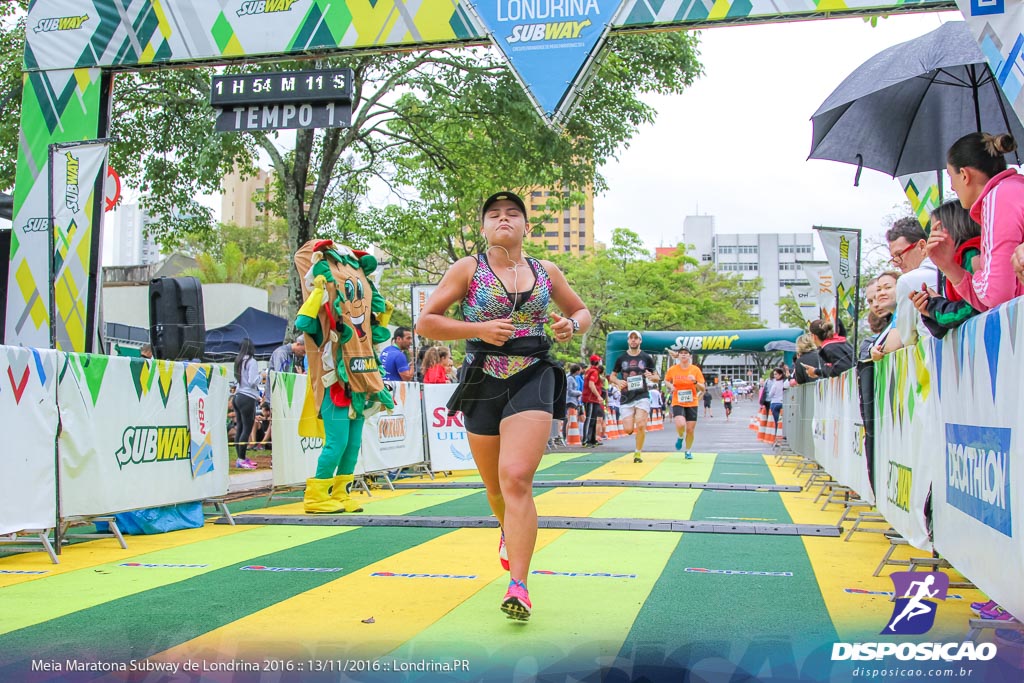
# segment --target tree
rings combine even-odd
[[[780,323],[787,326],[801,329],[805,328],[807,324],[797,300],[793,295],[788,295],[780,298],[778,306],[780,311]]]
[[[8,191],[13,188],[15,175],[15,158],[19,132],[17,123],[20,119],[22,90],[22,69],[24,46],[24,26],[28,0],[15,0],[0,3],[0,122],[4,122],[0,127],[0,191]]]
[[[195,255],[198,267],[184,270],[181,275],[197,277],[203,284],[220,283],[237,283],[265,289],[282,282],[280,263],[263,258],[246,258],[237,244],[229,243],[224,245],[221,255],[202,253]]]
[[[479,201],[495,188],[557,182],[571,189],[593,183],[600,192],[604,185],[596,169],[621,148],[642,124],[652,121],[656,112],[638,99],[642,93],[679,93],[702,71],[696,57],[696,33],[617,36],[606,45],[598,74],[562,133],[544,127],[504,62],[493,49],[432,50],[319,60],[318,67],[351,67],[354,71],[355,106],[352,128],[295,132],[294,145],[283,149],[276,133],[216,134],[212,128],[212,110],[208,107],[210,68],[169,69],[117,74],[110,134],[115,140],[110,159],[128,187],[141,191],[146,212],[157,218],[150,233],[165,249],[177,246],[185,239],[206,238],[214,229],[211,211],[195,198],[219,190],[220,179],[236,166],[250,171],[258,149],[270,157],[279,186],[273,200],[289,227],[288,242],[293,249],[319,234],[333,234],[360,247],[379,242],[393,254],[422,253],[450,241],[460,243],[463,227],[475,224]],[[366,188],[373,177],[396,192],[401,211],[385,210],[367,224],[353,209],[366,206]],[[13,161],[16,148],[15,116],[5,117],[4,146],[0,161]],[[228,71],[290,69],[294,62],[229,67]],[[9,44],[19,43],[25,27],[2,27]],[[298,275],[292,272],[290,283],[293,304],[299,301]],[[440,231],[441,237],[426,240],[422,226]],[[20,83],[20,74],[7,74],[9,84]],[[4,14],[24,16],[24,5]],[[449,261],[462,250],[448,249]]]

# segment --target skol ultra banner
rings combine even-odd
[[[188,399],[190,438],[190,460],[193,477],[209,475],[217,469],[228,468],[228,463],[223,456],[227,451],[226,421],[228,388],[226,371],[223,366],[189,363],[184,368]]]
[[[1024,298],[1017,299],[972,319],[936,343],[934,389],[939,397],[937,422],[919,448],[938,464],[933,491],[935,549],[993,600],[1015,615],[1024,615],[1024,596],[1019,579],[1024,573],[1024,442],[1024,402],[1019,399],[1024,380]]]
[[[227,493],[227,452],[214,452],[215,468],[211,474],[193,477],[189,420],[183,364],[168,361],[86,354],[66,354],[59,372],[58,399],[61,411],[62,431],[58,442],[61,485],[61,516],[96,515],[205,499]],[[226,418],[226,412],[211,408],[211,420]]]
[[[314,477],[318,460],[323,444],[323,438],[319,436],[300,436],[298,428],[307,389],[307,375],[271,371],[269,379],[271,394],[272,418],[272,470],[274,486],[290,486],[301,485],[308,479]]]
[[[56,396],[58,353],[51,351],[43,351],[21,347],[0,346],[0,431],[3,435],[4,447],[0,449],[0,535],[28,529],[50,529],[56,524],[56,480],[54,446],[57,433],[58,415]]]
[[[834,323],[836,319],[836,280],[831,266],[826,262],[798,262],[808,280],[818,306],[818,318],[824,319]]]
[[[930,365],[932,353],[930,344],[923,340],[914,346],[901,349],[885,356],[875,364],[875,484],[876,506],[890,524],[915,548],[929,551],[932,547],[925,516],[925,503],[933,481],[940,471],[941,463],[934,448],[929,448],[927,444],[935,444],[936,437],[937,413],[934,379]]]
[[[456,388],[455,384],[429,384],[423,386],[424,396],[424,407],[426,411],[430,467],[432,471],[470,470],[477,469],[469,447],[468,437],[461,411],[449,417],[446,405]]]
[[[814,421],[813,431],[815,460],[842,485],[850,487],[866,501],[875,503],[874,492],[869,478],[864,446],[864,429],[861,417],[857,384],[857,369],[852,369],[837,377],[821,380],[812,385],[815,393],[813,409]]]
[[[856,318],[856,289],[859,261],[861,234],[860,229],[844,229],[815,226],[835,278],[835,285],[840,309],[844,310],[852,317]]]
[[[381,411],[367,417],[364,423],[362,445],[356,470],[363,472],[374,472],[393,469],[424,462],[422,401],[420,395],[420,384],[413,382],[387,383],[391,388],[395,406],[393,412]]]

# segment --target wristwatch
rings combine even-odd
[[[571,322],[573,330],[573,334],[578,333],[580,328],[580,322],[575,319],[571,317],[566,318]]]

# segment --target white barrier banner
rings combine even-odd
[[[299,437],[298,426],[303,407],[308,376],[303,374],[272,372],[270,377],[272,416],[272,462],[273,484],[277,486],[291,486],[303,484],[309,478],[314,477],[323,442],[321,437]]]
[[[461,411],[449,418],[446,405],[456,388],[457,384],[424,384],[424,405],[426,410],[430,464],[431,471],[470,470],[477,469],[469,447],[468,438]]]
[[[356,469],[357,473],[375,472],[394,469],[424,462],[422,402],[420,396],[420,384],[413,382],[389,382],[395,405],[393,412],[382,411],[369,416],[364,422],[361,450]]]
[[[49,350],[38,350],[24,347],[0,346],[0,427],[5,443],[0,452],[0,534],[7,534],[27,529],[49,529],[55,526],[57,515],[56,504],[55,449],[58,419],[56,400],[57,372],[59,353]]]
[[[58,400],[63,428],[58,442],[61,489],[61,517],[104,514],[204,499],[226,494],[228,482],[226,440],[223,451],[214,454],[214,472],[193,478],[184,364],[167,361],[73,353],[65,356],[59,375]],[[225,419],[226,412],[211,408],[211,419]]]
[[[1024,297],[972,319],[936,343],[934,389],[939,399],[939,421],[920,449],[939,464],[933,488],[935,548],[987,596],[1018,617],[1024,616],[1024,596],[1019,579],[1024,575],[1024,517],[1024,404],[1018,393],[1024,385]]]
[[[860,413],[859,397],[856,377],[857,369],[852,369],[837,377],[821,380],[814,384],[814,442],[815,460],[842,485],[851,488],[870,504],[875,502],[873,489],[869,477],[864,446],[864,428]]]
[[[923,340],[915,346],[902,349],[887,355],[875,365],[876,475],[876,506],[886,519],[913,547],[923,550],[931,550],[925,517],[925,503],[932,481],[941,471],[937,430],[937,407],[930,365],[931,345]]]

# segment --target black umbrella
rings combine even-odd
[[[913,173],[946,169],[946,151],[954,141],[971,132],[1009,133],[1024,143],[1024,127],[1004,95],[977,43],[970,33],[965,22],[949,22],[924,36],[889,48],[874,56],[849,75],[826,100],[812,117],[813,139],[809,158],[833,160],[879,170],[895,177]],[[1006,157],[1009,163],[1020,164],[1015,153]]]

